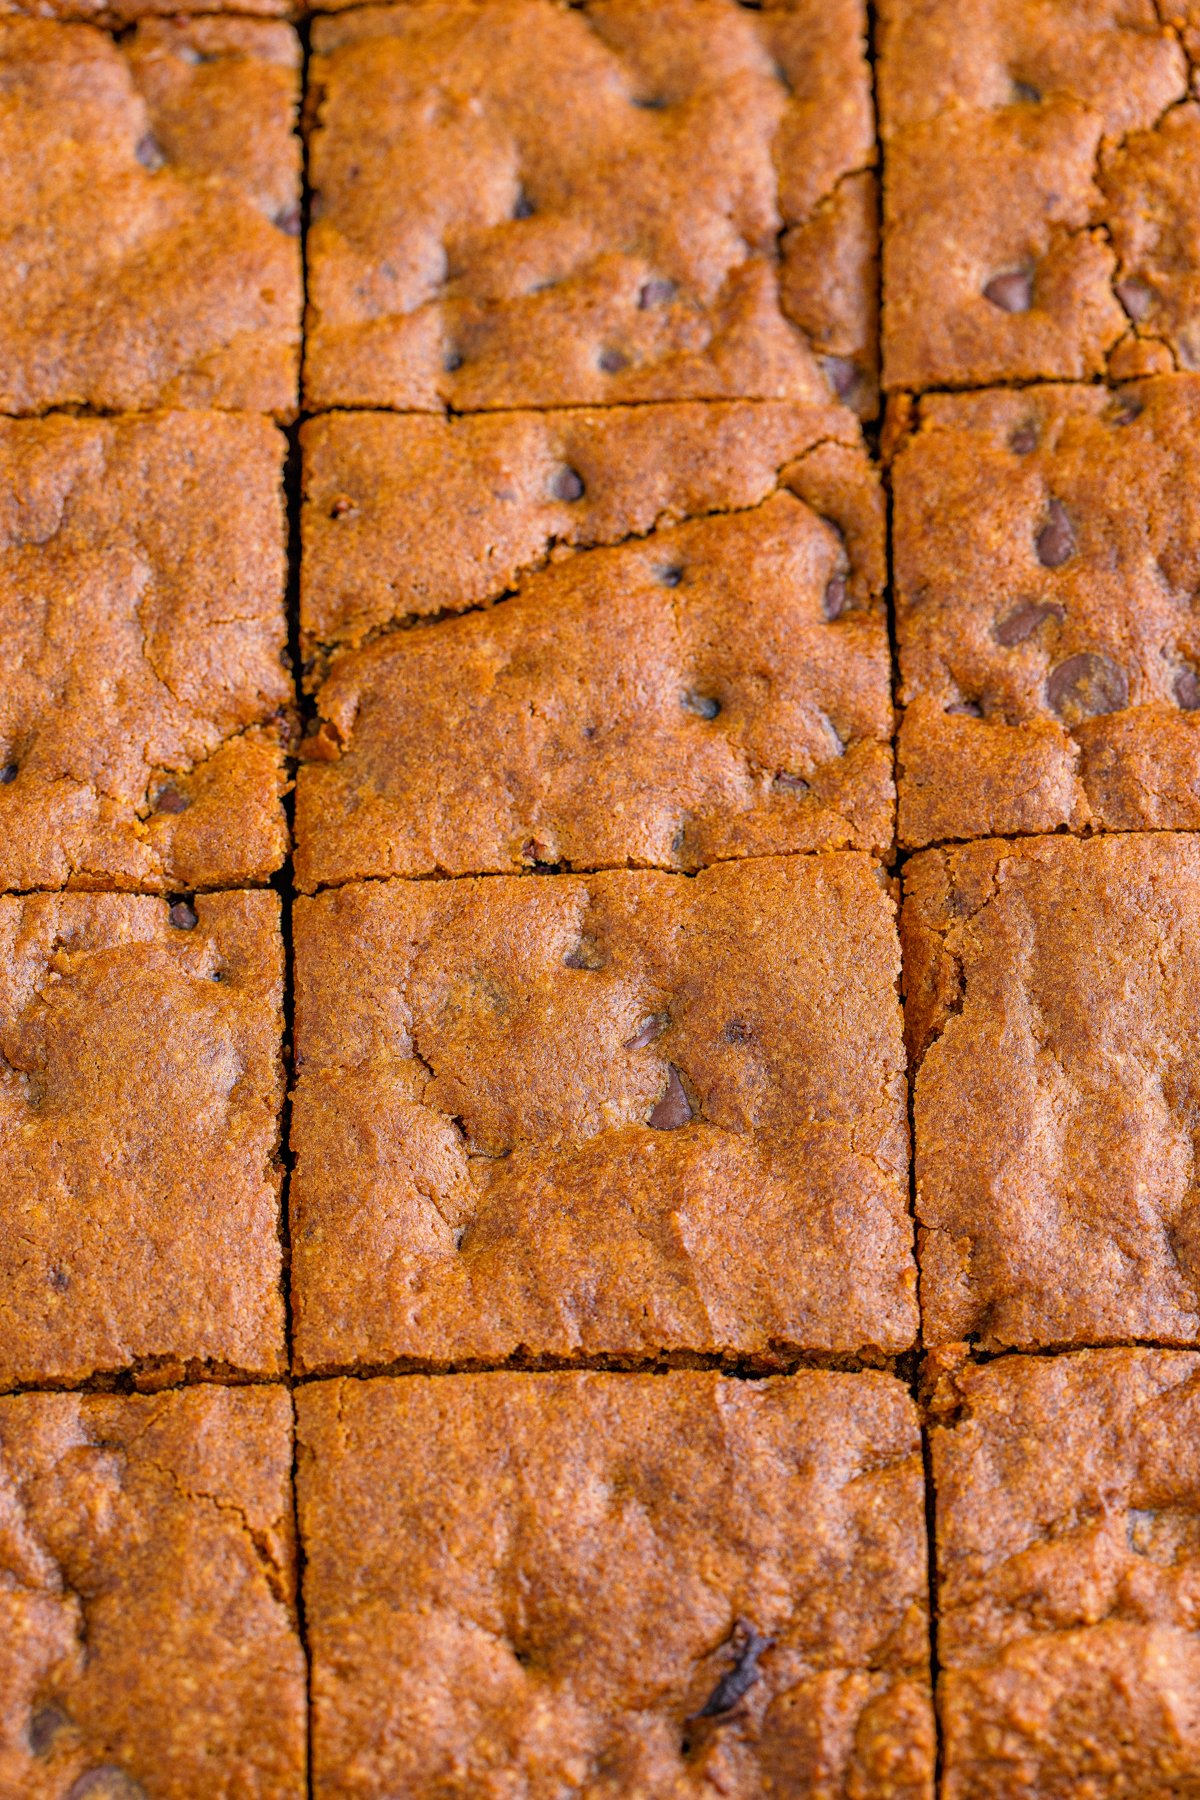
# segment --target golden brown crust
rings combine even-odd
[[[1150,0],[911,0],[880,0],[880,117],[886,151],[883,354],[888,388],[977,385],[1011,380],[1080,378],[1101,373],[1114,353],[1122,375],[1200,362],[1200,269],[1194,249],[1200,216],[1190,106],[1173,113],[1188,92],[1189,68],[1178,39],[1161,21]],[[1152,360],[1129,359],[1140,344]]]
[[[127,895],[0,897],[0,1304],[0,1384],[75,1384],[95,1374],[131,1370],[148,1382],[229,1369],[264,1375],[279,1373],[284,1362],[277,1142],[283,1083],[280,1053],[282,962],[278,901],[272,893],[246,892],[197,897],[193,905]]]
[[[0,240],[0,413],[39,413],[60,405],[134,411],[158,406],[232,407],[290,417],[295,408],[300,316],[299,155],[294,126],[301,49],[289,26],[239,19],[145,23],[120,43],[87,25],[0,17],[0,153],[8,173]]]
[[[893,838],[890,672],[885,612],[882,496],[850,416],[841,409],[767,404],[669,405],[587,412],[497,414],[451,421],[350,414],[306,426],[306,551],[302,619],[322,726],[298,779],[296,868],[299,887],[396,874],[514,872],[533,863],[694,868],[728,856],[851,847],[887,854]]]
[[[209,1389],[153,1396],[22,1395],[0,1398],[0,1792],[25,1800],[271,1800],[299,1800],[305,1791],[305,1667],[295,1622],[295,1550],[291,1493],[291,1405],[281,1389]]]
[[[296,905],[298,1086],[293,1111],[293,1296],[297,1367],[310,1373],[414,1359],[440,1363],[523,1355],[645,1357],[696,1351],[775,1360],[789,1349],[875,1355],[906,1350],[915,1332],[903,1064],[895,986],[899,966],[891,900],[868,858],[850,854],[723,864],[692,878],[646,873],[370,884],[342,888]]]
[[[121,887],[159,892],[263,881],[283,862],[288,841],[282,806],[293,687],[284,665],[285,530],[282,501],[283,436],[265,420],[194,413],[107,420],[0,421],[0,637],[8,651],[0,698],[0,886],[12,889]]]
[[[1200,1341],[1200,1212],[1192,1176],[1200,990],[1200,837],[1130,834],[1079,841],[1064,837],[984,842],[918,854],[906,864],[902,932],[906,1017],[914,1083],[915,1157],[923,1336],[930,1347],[970,1338],[987,1350],[1143,1340],[1188,1344]]]
[[[638,0],[593,0],[571,8],[540,0],[426,3],[368,7],[315,23],[310,168],[315,200],[310,245],[306,393],[310,407],[379,405],[429,411],[739,396],[826,400],[834,388],[868,416],[876,409],[873,125],[862,0],[778,0],[752,11],[726,0],[667,0],[649,9]]]
[[[1195,1596],[1200,1578],[1200,1357],[1123,1348],[1049,1358],[1009,1358],[958,1373],[959,1422],[932,1430],[939,1578],[939,1705],[944,1733],[944,1800],[1078,1800],[1081,1795],[1128,1795],[1143,1800],[1189,1800],[1200,1788],[1200,1725],[1193,1699],[1200,1682],[1200,1647],[1195,1628]]]
[[[928,1684],[922,1465],[915,1410],[900,1384],[887,1376],[808,1373],[772,1382],[735,1382],[704,1375],[503,1374],[310,1385],[298,1391],[299,1480],[307,1620],[313,1644],[314,1792],[319,1800],[498,1796],[516,1784],[532,1800],[578,1791],[597,1800],[790,1797],[794,1800],[926,1800],[932,1793],[933,1731]],[[698,1718],[751,1630],[766,1640],[743,1698],[727,1716]]]
[[[1200,621],[1191,602],[1200,585],[1200,376],[1149,378],[1120,390],[1058,387],[925,398],[893,462],[895,590],[904,711],[898,741],[900,837],[907,844],[1056,829],[1200,827]]]

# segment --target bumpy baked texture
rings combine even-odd
[[[282,486],[285,438],[267,421],[216,413],[178,413],[109,420],[66,418],[0,422],[0,640],[5,650],[0,688],[0,886],[9,888],[116,887],[163,891],[263,881],[284,861],[288,840],[282,805],[294,688],[284,664],[286,570]]]
[[[897,1353],[912,1344],[916,1320],[906,1183],[907,1141],[893,905],[880,870],[861,854],[724,863],[692,879],[655,872],[356,885],[296,905],[297,1062],[291,1195],[295,1345],[299,1369],[323,1372],[408,1359],[438,1362],[581,1353],[638,1358],[692,1351],[774,1360],[791,1350]]]
[[[1123,1348],[1048,1359],[1017,1357],[963,1370],[939,1397],[956,1421],[932,1431],[933,1474],[937,1503],[939,1702],[943,1733],[944,1800],[1081,1800],[1081,1796],[1138,1796],[1140,1800],[1174,1800],[1200,1792],[1200,1637],[1195,1626],[1200,1573],[1200,1357]]]
[[[1118,376],[1200,365],[1200,108],[1189,98],[1189,61],[1178,35],[1182,8],[1134,0],[881,0],[879,86],[885,154],[883,351],[885,382],[891,388],[968,385],[1019,379],[1078,379],[1108,370]]]
[[[21,1800],[298,1800],[305,1794],[305,1666],[295,1620],[295,1548],[290,1485],[292,1442],[290,1397],[280,1389],[208,1387],[152,1397],[33,1394],[0,1398],[0,1793]]]
[[[271,18],[287,16],[299,10],[286,0],[237,0],[236,5],[220,6],[213,0],[0,0],[0,13],[70,21],[80,20],[119,28],[133,21],[161,17],[175,20],[199,13],[215,16],[225,12],[246,16]]]
[[[313,224],[309,239],[308,403],[435,410],[738,396],[825,399],[834,390],[869,415],[875,408],[875,142],[862,0],[776,0],[750,11],[731,0],[592,0],[574,7],[548,0],[440,0],[366,8],[315,23],[310,105]]]
[[[439,419],[344,413],[305,426],[306,490],[302,626],[321,725],[298,777],[296,869],[300,887],[387,874],[510,872],[535,863],[695,868],[718,857],[845,847],[887,852],[893,839],[890,661],[885,611],[882,495],[851,418],[842,408],[718,403]]]
[[[1150,834],[1076,840],[1060,837],[979,844],[921,853],[906,864],[902,930],[907,1028],[915,1081],[915,1144],[923,1332],[930,1345],[970,1338],[989,1349],[1145,1339],[1192,1344],[1200,1337],[1200,1206],[1193,1174],[1195,1124],[1200,1091],[1200,837]]]
[[[301,300],[298,142],[293,131],[301,49],[285,24],[218,18],[145,22],[119,42],[87,25],[0,17],[0,159],[5,169],[5,204],[0,219],[0,413],[37,413],[68,404],[115,410],[165,405],[238,407],[288,417],[295,405]]]
[[[283,1082],[280,1057],[282,952],[276,896],[260,891],[199,897],[190,904],[126,895],[0,897],[0,1384],[74,1383],[96,1374],[130,1370],[147,1382],[175,1380],[207,1369],[276,1374],[284,1364],[277,1141]]]
[[[1055,829],[1200,827],[1200,622],[1193,602],[1200,585],[1200,376],[1140,380],[1114,393],[1095,385],[927,398],[893,464],[895,594],[904,709],[898,751],[900,836],[904,844]]]
[[[722,1794],[730,1800],[926,1800],[932,1791],[933,1729],[929,1702],[922,1466],[915,1409],[890,1376],[811,1373],[769,1382],[730,1381],[707,1375],[497,1374],[310,1385],[298,1391],[299,1480],[307,1623],[313,1649],[314,1793],[318,1800],[450,1800],[450,1796],[667,1800]]]

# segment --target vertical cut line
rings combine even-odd
[[[925,1507],[928,1565],[930,1661],[931,1695],[935,1739],[934,1800],[942,1793],[945,1772],[944,1765],[945,1753],[941,1711],[939,1640],[936,1492],[929,1429],[926,1423],[922,1421],[921,1431],[925,1484]]]

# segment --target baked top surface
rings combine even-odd
[[[111,886],[163,891],[263,880],[284,861],[288,839],[281,801],[293,687],[284,665],[286,565],[282,478],[286,441],[267,421],[214,413],[165,413],[137,418],[0,421],[0,639],[5,645],[5,678],[0,687],[0,886],[16,889]]]
[[[284,24],[241,19],[149,20],[119,41],[83,24],[0,17],[0,155],[6,170],[6,204],[0,224],[0,412],[35,413],[63,405],[115,410],[160,406],[238,407],[288,418],[295,410],[301,300],[299,146],[292,127],[299,96],[300,45]]]
[[[292,1117],[292,1296],[297,1369],[320,1373],[411,1358],[461,1362],[525,1355],[649,1357],[691,1350],[772,1359],[785,1350],[902,1352],[916,1331],[893,902],[867,857],[845,854],[722,864],[692,879],[653,872],[353,885],[295,905],[298,1082]]]
[[[40,1394],[0,1397],[0,1790],[24,1800],[193,1800],[298,1799],[305,1793],[305,1666],[295,1623],[295,1549],[291,1490],[292,1437],[290,1396],[277,1389],[203,1387],[154,1397]]]
[[[305,1604],[313,1651],[315,1795],[491,1795],[518,1788],[535,1800],[573,1790],[590,1796],[812,1793],[799,1771],[820,1767],[832,1792],[917,1799],[928,1794],[932,1771],[921,1456],[915,1413],[905,1389],[889,1376],[812,1373],[760,1384],[689,1372],[662,1376],[494,1374],[310,1384],[297,1391],[301,1525],[306,1545]],[[696,1717],[735,1666],[748,1629],[772,1641],[750,1664],[756,1675],[732,1716]]]
[[[893,463],[895,600],[904,711],[898,742],[900,839],[910,845],[1000,832],[1200,827],[1200,627],[1193,602],[1200,578],[1200,377],[1184,374],[1135,382],[1114,392],[1097,385],[926,397]]]
[[[0,896],[0,1260],[0,1384],[74,1384],[102,1372],[131,1370],[152,1380],[175,1380],[209,1366],[277,1376],[284,1366],[277,1144],[281,1103],[282,955],[278,901],[272,893],[200,895],[192,905],[129,895]]]
[[[869,415],[875,407],[875,147],[862,0],[797,0],[750,11],[729,0],[596,0],[572,9],[541,0],[454,1],[360,8],[314,24],[310,151],[314,207],[309,249],[308,405],[376,405],[431,410],[745,396],[826,400],[835,389]]]
[[[842,847],[887,850],[893,837],[890,668],[884,600],[883,499],[850,415],[840,408],[774,404],[697,405],[493,415],[451,421],[344,413],[306,425],[305,569],[302,618],[320,728],[298,777],[296,878],[302,888],[364,876],[517,871],[534,863],[695,868],[722,856]]]
[[[887,387],[915,389],[1037,379],[1085,379],[1200,366],[1200,107],[1188,99],[1191,72],[1183,48],[1152,0],[881,0],[878,75],[885,165],[883,359]]]
[[[921,853],[906,863],[902,932],[907,1029],[914,1080],[915,1158],[923,1333],[929,1347],[969,1338],[984,1350],[1144,1340],[1189,1344],[1200,1338],[1200,1219],[1192,1177],[1200,923],[1200,838],[1189,834],[1116,834],[1082,841],[1064,837],[980,843]]]
[[[1200,1725],[1192,1698],[1200,1681],[1200,1651],[1195,1626],[1200,1551],[1197,1482],[1200,1466],[1200,1357],[1116,1348],[1053,1358],[1016,1357],[961,1372],[952,1384],[959,1422],[932,1428],[932,1467],[937,1501],[940,1691],[946,1800],[1027,1795],[1063,1800],[1091,1791],[1165,1796],[1192,1792],[1200,1769]]]

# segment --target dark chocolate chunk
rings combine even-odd
[[[718,716],[722,709],[720,700],[691,690],[684,694],[682,703],[686,709],[706,720],[711,720]]]
[[[1016,103],[1034,105],[1039,104],[1042,99],[1042,92],[1034,85],[1019,79],[1014,79],[1012,84],[1013,98]]]
[[[463,365],[463,356],[457,350],[448,350],[443,357],[443,372],[452,373],[457,372]]]
[[[135,156],[140,165],[151,172],[156,172],[164,166],[166,159],[161,147],[151,133],[145,133],[138,142],[135,148]]]
[[[565,465],[551,478],[550,491],[553,497],[564,502],[574,502],[581,499],[585,492],[585,485],[581,476],[571,467]]]
[[[29,1745],[34,1754],[40,1756],[47,1752],[58,1732],[71,1723],[68,1716],[60,1707],[51,1704],[39,1708],[32,1714],[28,1734]]]
[[[1033,275],[1027,271],[1008,271],[992,277],[983,288],[984,297],[999,309],[1012,314],[1024,313],[1030,310],[1033,293]]]
[[[684,569],[678,565],[668,565],[659,568],[656,572],[658,580],[666,587],[675,588],[683,581]]]
[[[524,220],[534,215],[536,208],[523,188],[518,193],[513,209],[512,217],[516,220]]]
[[[564,966],[573,969],[594,971],[603,968],[608,960],[607,955],[593,939],[586,937],[581,937],[577,945],[562,958]]]
[[[51,1268],[47,1274],[47,1283],[57,1292],[66,1292],[70,1286],[70,1280],[65,1271],[57,1268]]]
[[[145,1789],[117,1765],[105,1764],[85,1772],[76,1779],[67,1791],[64,1800],[147,1800]]]
[[[830,621],[839,618],[845,609],[847,594],[847,584],[845,574],[835,573],[827,582],[823,598],[823,607],[825,618]]]
[[[16,779],[18,772],[18,765],[12,761],[0,766],[0,785],[9,785]]]
[[[657,1130],[676,1130],[686,1125],[694,1115],[675,1064],[668,1064],[668,1081],[664,1094],[650,1111],[647,1122],[650,1128]]]
[[[670,1022],[669,1013],[659,1012],[652,1015],[630,1039],[626,1040],[623,1047],[629,1050],[639,1050],[646,1047],[665,1031]]]
[[[819,358],[819,362],[826,377],[837,396],[844,400],[848,400],[856,389],[859,379],[859,370],[853,361],[844,357],[833,355],[826,355]]]
[[[1131,277],[1118,282],[1114,286],[1115,295],[1127,315],[1134,324],[1139,323],[1147,317],[1153,305],[1154,297],[1152,290],[1142,281]]]
[[[777,771],[773,778],[773,787],[800,797],[808,793],[810,784],[801,776],[789,771]]]
[[[1177,702],[1184,710],[1200,710],[1200,676],[1194,668],[1181,669],[1177,674],[1174,683],[1174,691]]]
[[[177,929],[188,930],[194,929],[198,922],[198,915],[192,906],[186,901],[180,900],[170,906],[168,915],[171,925]]]
[[[1019,604],[1004,616],[994,627],[994,636],[997,642],[1004,647],[1012,647],[1030,638],[1045,620],[1052,619],[1059,623],[1063,621],[1065,613],[1062,607],[1053,603],[1042,603],[1027,601]]]
[[[608,348],[601,351],[598,357],[598,366],[603,373],[617,373],[627,365],[627,358],[619,350]]]
[[[732,1667],[723,1674],[695,1718],[718,1718],[731,1712],[760,1677],[759,1659],[773,1644],[773,1639],[760,1635],[752,1624],[739,1620],[729,1641],[734,1660]]]
[[[188,799],[173,786],[164,786],[158,793],[155,800],[155,811],[159,813],[172,814],[179,814],[186,810],[189,804]]]
[[[1068,658],[1052,671],[1046,682],[1046,695],[1049,705],[1058,713],[1072,712],[1080,716],[1104,715],[1121,709],[1128,704],[1129,687],[1126,672],[1105,655],[1094,652],[1080,652]]]
[[[677,291],[677,284],[672,280],[665,278],[653,278],[642,284],[638,296],[638,308],[644,311],[654,306],[668,303],[674,298]]]
[[[301,232],[301,211],[299,205],[293,204],[278,211],[274,216],[273,223],[285,234],[294,237],[299,237]]]
[[[1037,446],[1038,438],[1036,426],[1031,422],[1026,422],[1015,429],[1009,440],[1009,446],[1013,453],[1022,456],[1031,453]]]
[[[1048,520],[1037,533],[1035,542],[1038,559],[1044,567],[1055,569],[1066,563],[1075,552],[1075,541],[1072,527],[1062,502],[1054,498],[1048,503]]]

